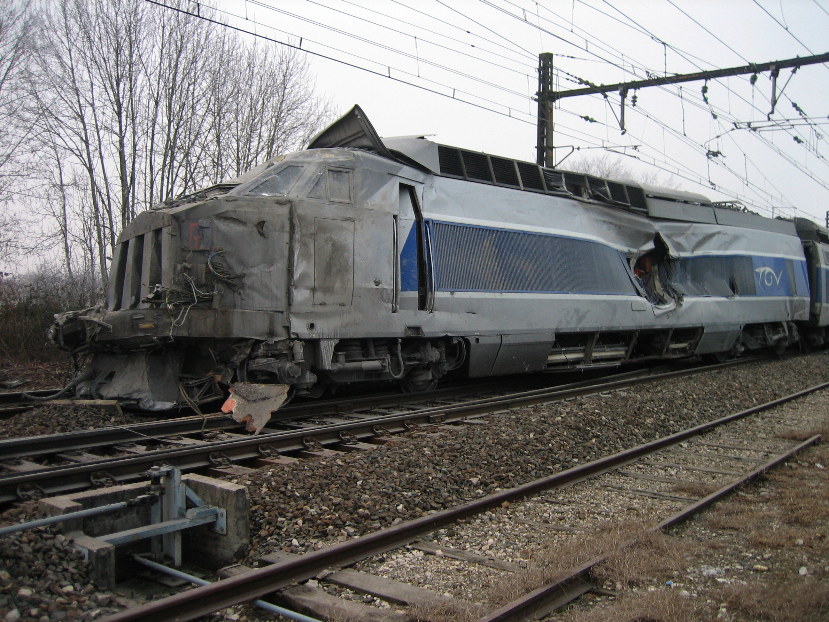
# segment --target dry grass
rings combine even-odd
[[[770,581],[766,580],[751,582],[747,585],[731,586],[724,588],[716,596],[730,614],[740,620],[786,622],[824,622],[829,619],[829,584],[811,579],[805,579],[798,577],[797,580]]]
[[[681,595],[675,590],[663,589],[661,590],[629,593],[613,602],[611,607],[600,607],[587,610],[572,610],[558,617],[562,622],[697,622],[715,618],[711,611],[706,609],[704,605]]]
[[[488,612],[486,608],[478,605],[460,606],[445,605],[443,606],[416,606],[410,607],[407,611],[407,620],[414,622],[472,622],[479,619]]]
[[[584,540],[569,539],[561,545],[553,545],[534,555],[531,564],[525,572],[509,575],[491,586],[484,600],[494,606],[498,606],[507,603],[528,593],[539,587],[556,582],[567,575],[570,570],[588,561],[601,552],[593,538],[588,537]]]
[[[700,544],[673,537],[661,532],[652,532],[639,536],[631,546],[615,550],[607,557],[606,561],[600,564],[593,570],[592,575],[597,579],[611,582],[615,585],[635,586],[644,584],[654,577],[671,576],[672,571],[685,566],[689,557],[698,550]]]
[[[671,486],[672,492],[686,496],[697,498],[704,498],[719,488],[716,485],[697,482],[679,482]]]
[[[829,417],[826,417],[816,425],[805,430],[799,429],[788,429],[778,433],[776,437],[786,440],[801,442],[815,435],[821,435],[824,443],[829,442]]]
[[[531,566],[526,572],[510,576],[492,586],[487,596],[487,602],[494,604],[505,604],[539,587],[553,583],[570,574],[570,571],[601,555],[606,556],[605,560],[595,567],[591,574],[598,581],[608,581],[615,585],[635,585],[653,576],[660,576],[684,564],[684,560],[690,553],[690,546],[664,534],[651,532],[639,523],[604,526],[597,533],[578,539],[570,539],[563,543],[546,548],[534,556]]]
[[[595,599],[591,607],[587,598],[567,611],[556,615],[555,619],[570,622],[691,622],[723,618],[732,622],[775,621],[785,622],[829,620],[829,484],[829,458],[829,445],[815,447],[786,466],[772,472],[759,484],[750,485],[728,500],[719,503],[696,522],[703,528],[702,536],[688,536],[681,530],[674,535],[650,532],[647,526],[633,523],[602,528],[599,532],[579,538],[569,538],[536,554],[527,572],[512,576],[493,586],[483,600],[493,607],[505,604],[541,586],[553,582],[603,553],[608,558],[593,569],[592,578],[599,584],[610,585],[620,593],[615,599]],[[711,580],[694,583],[693,591],[700,595],[691,598],[681,590],[662,587],[666,577],[685,576],[690,568],[711,562],[712,555],[731,560],[741,559],[749,551],[757,558],[768,553],[770,570],[759,575],[748,570],[749,581],[722,585]],[[416,620],[443,622],[464,622],[477,618],[477,612],[421,609],[411,613]],[[673,490],[699,497],[709,494],[715,486],[700,484],[678,485]],[[809,567],[808,577],[795,574],[801,563]],[[827,430],[817,429],[797,435],[798,440]],[[709,540],[711,530],[719,531],[724,536]]]
[[[709,512],[703,515],[702,520],[703,524],[710,529],[716,531],[744,531],[746,527],[745,506],[746,502],[743,500],[730,500],[717,503],[715,507],[716,511]]]

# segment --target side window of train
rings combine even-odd
[[[334,169],[332,168],[318,173],[314,181],[308,194],[308,198],[323,200],[329,200],[337,202],[352,202],[352,178],[351,171],[346,169]]]
[[[290,165],[281,169],[258,184],[249,189],[246,194],[250,195],[267,196],[285,195],[298,179],[304,167],[295,165]]]
[[[351,171],[339,169],[328,169],[328,180],[329,198],[331,201],[344,202],[351,202]]]
[[[310,191],[307,197],[313,199],[326,200],[327,198],[326,171],[320,171],[316,176]]]

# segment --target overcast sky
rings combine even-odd
[[[539,52],[555,53],[557,89],[573,89],[578,78],[595,83],[614,83],[669,73],[683,73],[829,53],[829,0],[273,0],[224,0],[218,4],[229,24],[305,49],[320,92],[328,94],[340,114],[359,103],[381,136],[427,135],[442,143],[531,161],[535,161],[537,66]],[[572,158],[601,155],[611,149],[628,168],[674,177],[681,188],[719,200],[740,199],[764,215],[807,215],[822,223],[829,205],[829,64],[781,70],[777,84],[779,100],[772,117],[770,73],[759,74],[753,86],[748,76],[709,81],[704,102],[701,82],[639,90],[635,108],[628,99],[625,135],[619,130],[619,95],[565,98],[555,112],[557,160],[578,147]]]

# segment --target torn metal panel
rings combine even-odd
[[[130,402],[144,410],[153,411],[162,411],[172,409],[181,398],[178,379],[182,369],[183,352],[176,350],[170,350],[160,354],[152,354],[145,352],[119,355],[115,354],[98,354],[94,359],[92,365],[93,374],[90,380],[78,385],[78,396],[89,397],[104,399],[116,399],[126,402]]]
[[[713,255],[757,255],[783,257],[804,261],[800,240],[796,236],[790,222],[789,233],[782,233],[732,226],[708,225],[710,224],[659,221],[653,225],[669,248],[671,256]]]
[[[233,419],[238,422],[246,424],[246,429],[257,434],[263,429],[271,418],[271,414],[280,408],[288,398],[289,385],[280,384],[261,384],[238,382],[230,386],[230,395],[221,408],[222,412],[231,414]]]
[[[400,155],[409,160],[413,163],[433,173],[439,173],[441,169],[440,164],[438,146],[437,144],[422,137],[392,137],[382,139],[385,146],[393,152]]]
[[[346,115],[324,130],[310,142],[309,149],[315,149],[337,147],[345,147],[365,149],[369,149],[386,158],[394,159],[393,155],[388,150],[360,107],[355,105]]]

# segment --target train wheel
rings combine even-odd
[[[785,339],[781,339],[772,346],[771,349],[773,356],[779,358],[785,355],[788,348],[788,344]]]
[[[400,385],[403,392],[408,393],[417,393],[431,391],[437,387],[439,381],[434,377],[431,368],[420,370],[416,369],[411,371],[400,381]]]

